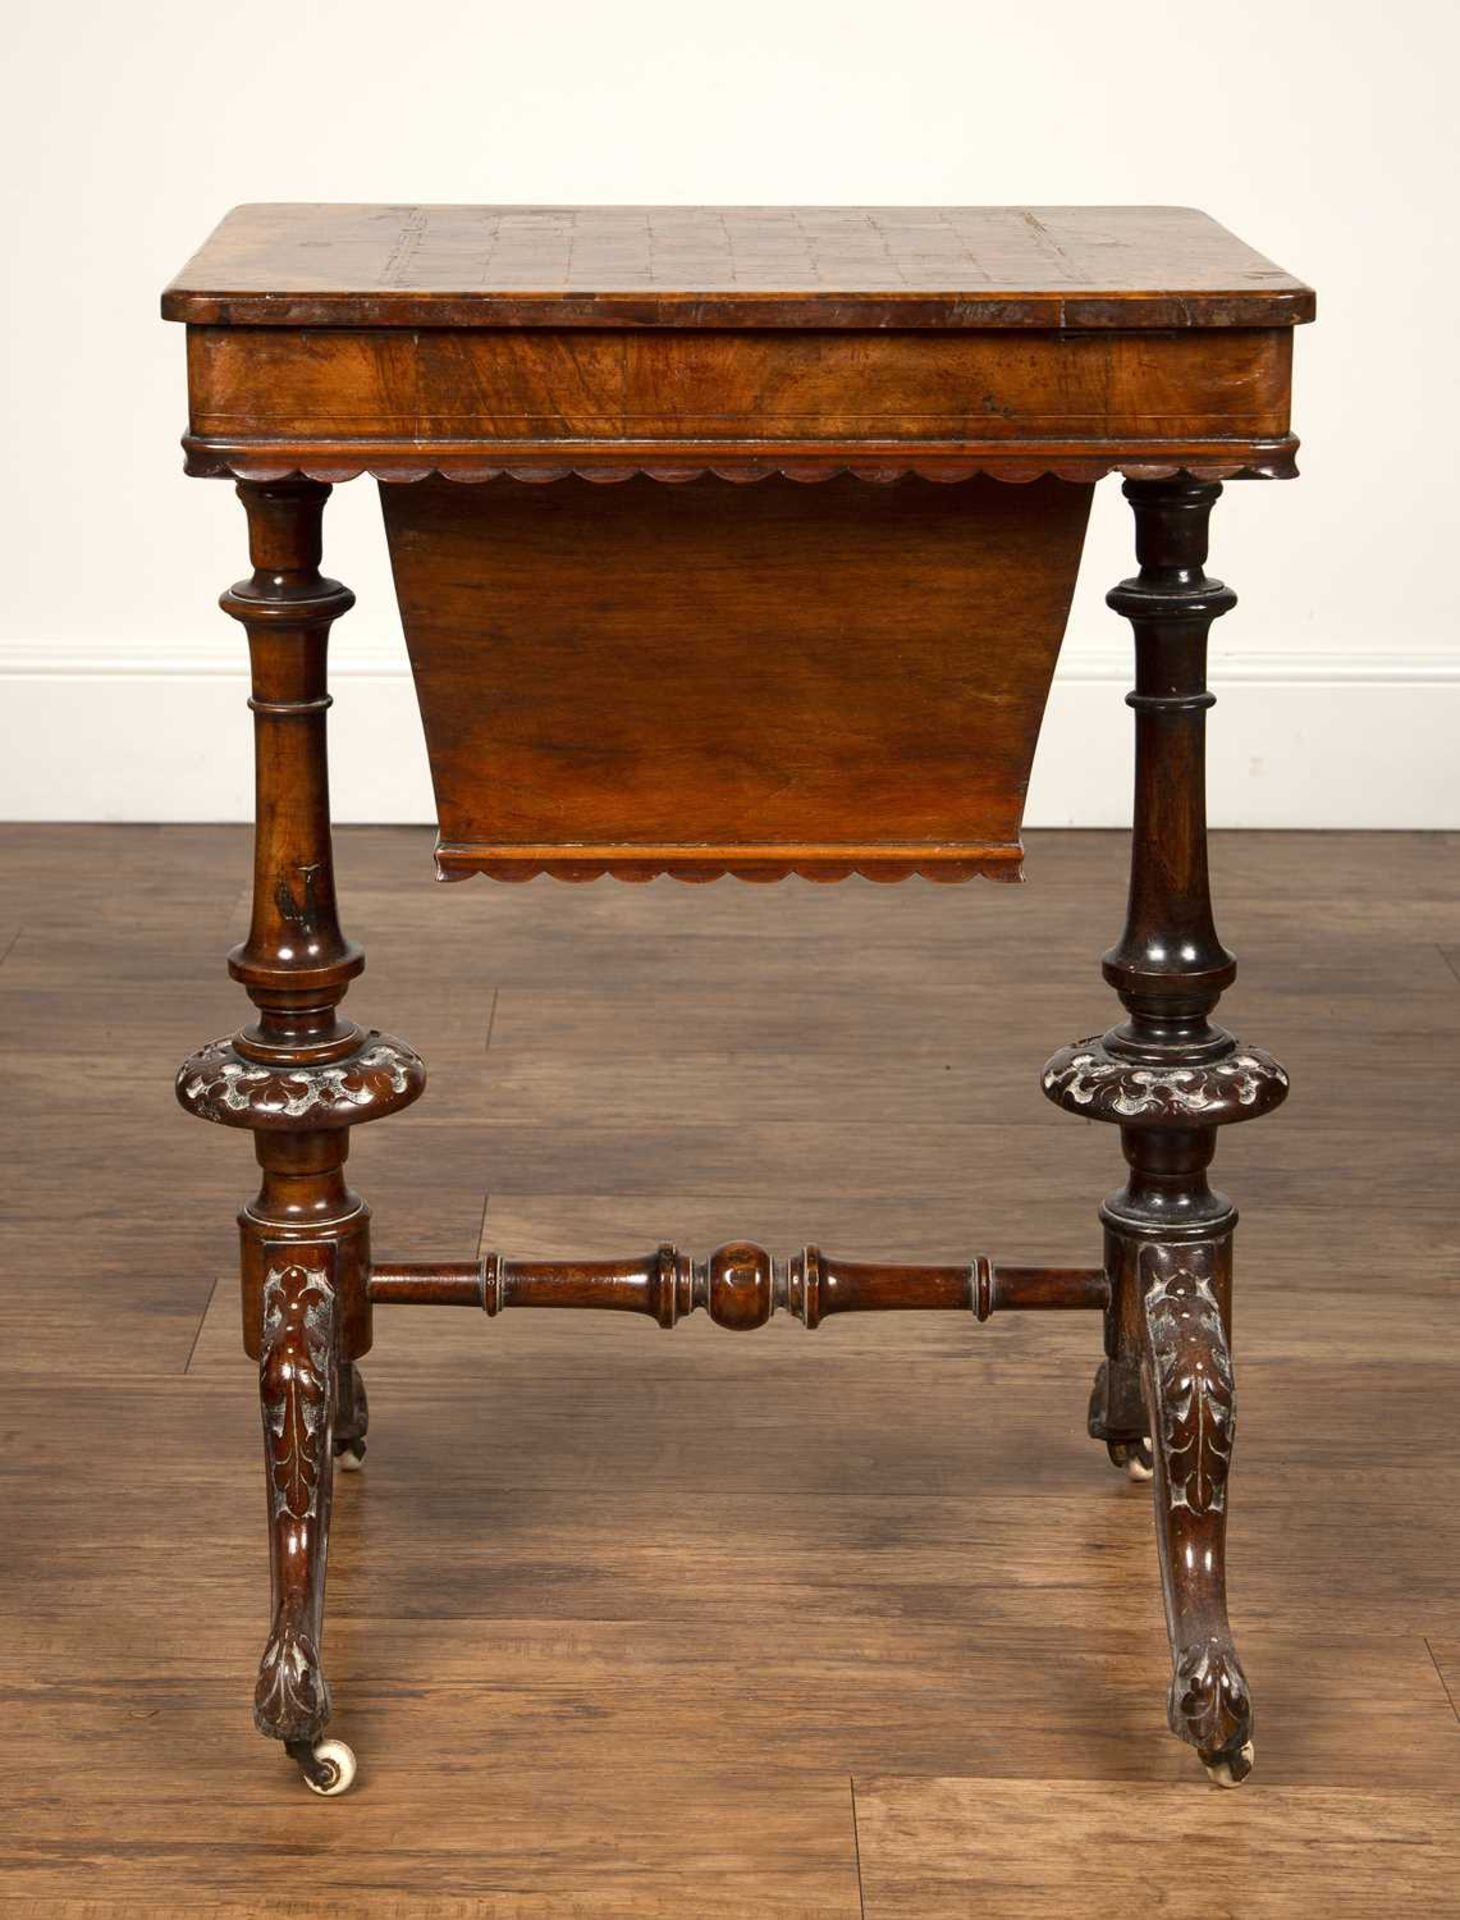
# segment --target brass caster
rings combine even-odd
[[[345,1742],[335,1739],[324,1739],[314,1743],[303,1741],[286,1742],[286,1750],[296,1762],[307,1787],[323,1797],[335,1797],[348,1791],[356,1776],[357,1764],[353,1751]]]
[[[1129,1479],[1136,1483],[1149,1482],[1153,1477],[1153,1464],[1151,1437],[1147,1436],[1137,1442],[1112,1441],[1107,1443],[1107,1451],[1112,1464],[1125,1470]]]
[[[1251,1772],[1254,1764],[1254,1743],[1250,1739],[1239,1747],[1200,1756],[1208,1778],[1216,1785],[1223,1788],[1233,1788],[1239,1786]]]

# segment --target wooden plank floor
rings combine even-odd
[[[1220,1180],[1239,1199],[1238,1352],[1242,1412],[1232,1522],[1232,1605],[1258,1707],[1258,1771],[1241,1793],[1218,1794],[1163,1727],[1167,1664],[1148,1505],[1082,1433],[1099,1332],[1094,1317],[879,1317],[732,1337],[696,1320],[670,1335],[605,1316],[378,1313],[369,1468],[338,1491],[325,1660],[362,1776],[349,1799],[317,1801],[249,1722],[267,1601],[262,1485],[253,1372],[239,1350],[231,1213],[251,1184],[246,1141],[187,1121],[169,1092],[175,1063],[240,1017],[221,952],[244,928],[249,842],[235,829],[0,828],[0,1000],[6,1044],[0,1256],[0,1684],[0,1902],[12,1913],[696,1917],[1201,1916],[1460,1914],[1460,1247],[1453,1099],[1460,983],[1457,836],[1222,836],[1214,860],[1221,926],[1245,963],[1228,1012],[1293,1070],[1289,1107],[1222,1140]],[[468,1256],[480,1236],[512,1251],[640,1250],[667,1236],[700,1253],[730,1235],[894,1256],[995,1253],[1086,1264],[1099,1246],[1093,1208],[1116,1180],[1116,1136],[1047,1107],[1036,1074],[1047,1053],[1110,1017],[1096,961],[1119,921],[1125,847],[1119,835],[1034,835],[1028,888],[432,886],[426,834],[362,829],[339,836],[345,922],[371,954],[351,1006],[424,1050],[433,1084],[413,1113],[356,1134],[352,1165],[384,1256]]]

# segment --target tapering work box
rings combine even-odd
[[[263,1181],[241,1214],[244,1343],[259,1367],[274,1595],[254,1714],[322,1794],[349,1787],[355,1757],[323,1732],[331,1709],[320,1656],[332,1471],[362,1460],[374,1302],[639,1311],[667,1328],[698,1308],[729,1330],[853,1310],[1089,1310],[1104,1321],[1089,1431],[1134,1478],[1150,1478],[1173,1662],[1168,1718],[1218,1782],[1236,1784],[1251,1768],[1253,1709],[1227,1621],[1224,1550],[1235,1397],[1229,1340],[1233,1206],[1207,1182],[1218,1127],[1264,1115],[1287,1094],[1282,1067],[1211,1018],[1236,969],[1212,925],[1205,840],[1206,638],[1235,596],[1205,572],[1208,520],[1224,480],[1290,477],[1291,329],[1313,315],[1313,294],[1199,212],[1179,208],[598,208],[286,205],[235,209],[163,295],[163,314],[187,324],[190,474],[235,479],[248,519],[252,572],[222,597],[249,637],[258,774],[253,924],[228,964],[254,1005],[251,1022],[184,1063],[177,1094],[191,1113],[252,1132]],[[322,512],[333,483],[376,477],[435,785],[441,878],[682,879],[1019,879],[1023,798],[1098,480],[1115,472],[1134,510],[1138,571],[1107,596],[1135,630],[1135,814],[1127,923],[1102,965],[1124,1017],[1053,1056],[1042,1087],[1061,1108],[1118,1126],[1128,1175],[1101,1210],[1103,1246],[1087,1269],[1007,1264],[980,1253],[958,1265],[903,1266],[730,1243],[696,1260],[666,1245],[642,1257],[535,1261],[500,1253],[429,1267],[375,1259],[367,1208],[343,1179],[350,1129],[418,1099],[426,1071],[408,1044],[346,1018],[339,1003],[364,960],[336,916],[326,768],[326,640],[353,595],[320,571]]]

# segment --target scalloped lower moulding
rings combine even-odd
[[[1299,440],[1291,434],[1272,439],[1163,442],[1074,442],[964,443],[944,448],[875,443],[854,449],[841,442],[834,458],[814,444],[622,442],[493,442],[464,442],[271,440],[248,442],[184,435],[185,467],[189,476],[266,482],[297,477],[332,484],[367,476],[385,484],[405,484],[435,478],[472,485],[504,478],[540,485],[571,477],[608,485],[638,476],[677,485],[710,476],[744,484],[776,476],[811,484],[844,475],[886,485],[910,475],[948,485],[979,477],[1023,485],[1045,477],[1078,483],[1091,483],[1116,472],[1129,479],[1167,479],[1185,473],[1202,480],[1294,478]]]
[[[604,877],[641,884],[663,876],[696,884],[729,877],[749,882],[772,883],[792,876],[828,884],[856,876],[881,884],[893,884],[915,877],[950,885],[981,877],[1013,885],[1023,882],[1023,845],[949,848],[782,847],[718,849],[684,846],[630,847],[477,847],[437,842],[435,875],[443,882],[461,881],[478,874],[498,881],[521,882],[543,875],[566,882],[585,882]]]

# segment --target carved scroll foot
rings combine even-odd
[[[319,1758],[319,1737],[332,1709],[320,1657],[332,1473],[333,1410],[337,1393],[336,1298],[329,1257],[324,1249],[299,1247],[297,1261],[271,1266],[264,1279],[260,1388],[269,1506],[273,1617],[255,1691],[254,1718],[260,1731],[283,1742],[317,1791],[341,1791],[337,1783],[354,1766]]]
[[[1237,1785],[1252,1768],[1252,1705],[1228,1622],[1225,1586],[1227,1489],[1235,1426],[1234,1380],[1225,1322],[1230,1240],[1140,1247],[1138,1259],[1143,1295],[1147,1381],[1154,1446],[1154,1490],[1157,1536],[1173,1666],[1168,1718],[1173,1732],[1196,1748],[1211,1777],[1222,1785]]]
[[[359,1471],[364,1464],[368,1423],[368,1403],[364,1383],[357,1366],[353,1362],[341,1360],[338,1367],[337,1399],[333,1435],[333,1453],[337,1466],[343,1471]]]

